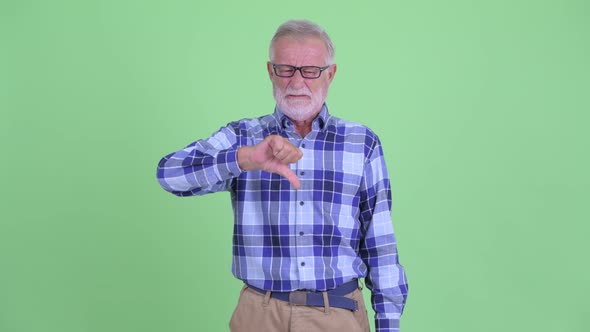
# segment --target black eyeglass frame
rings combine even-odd
[[[303,66],[299,67],[286,64],[276,64],[272,63],[274,73],[279,77],[288,78],[292,77],[295,75],[296,71],[299,71],[302,77],[308,79],[316,79],[320,77],[323,71],[324,71],[330,67],[332,65],[323,66],[325,67],[311,66]],[[286,66],[294,69],[291,75],[280,75],[277,71],[277,67],[280,66]],[[307,69],[311,68],[315,69],[319,69],[319,73],[317,76],[313,77],[307,77],[303,72],[303,70],[307,68]]]

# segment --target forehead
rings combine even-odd
[[[284,37],[275,41],[274,46],[274,57],[273,61],[276,63],[296,65],[296,66],[309,65],[324,66],[326,63],[328,54],[326,46],[320,38],[312,37],[297,39],[288,37]]]

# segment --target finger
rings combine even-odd
[[[294,147],[284,146],[286,147],[282,150],[277,152],[275,156],[275,158],[276,158],[280,160],[284,163],[293,163],[300,159],[302,155],[302,154],[298,148]]]
[[[276,158],[276,154],[281,150],[284,143],[282,141],[282,137],[275,135],[270,135],[265,138],[264,141],[256,145],[254,153],[252,155],[252,160],[259,166],[267,162],[272,159]]]
[[[301,159],[303,157],[303,153],[300,149],[296,148],[294,148],[282,161],[285,163],[294,163]]]
[[[271,135],[266,138],[269,138],[268,145],[273,151],[273,155],[277,156],[277,155],[284,158],[284,153],[289,152],[289,153],[293,150],[299,149],[291,143],[288,139],[277,135]]]
[[[282,149],[274,149],[273,152],[274,157],[282,161],[288,157],[291,152],[289,147],[284,145]]]
[[[286,165],[281,165],[281,166],[277,168],[277,174],[278,174],[286,178],[291,184],[295,189],[299,189],[300,185],[300,181],[296,174]]]
[[[301,158],[303,154],[302,154],[301,150],[292,144],[286,139],[281,137],[276,137],[276,140],[270,143],[269,145],[273,151],[273,156],[278,159],[286,163],[291,163],[295,162]]]
[[[271,135],[266,138],[267,141],[268,139],[268,146],[272,149],[273,153],[280,151],[283,149],[285,144],[290,144],[288,140],[280,136],[276,135]]]

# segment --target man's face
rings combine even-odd
[[[298,40],[285,37],[277,40],[274,44],[274,58],[267,65],[268,72],[273,85],[273,92],[278,108],[293,121],[304,121],[314,119],[320,111],[327,95],[328,89],[334,77],[336,70],[336,65],[331,66],[322,72],[320,77],[316,79],[302,78],[300,71],[296,71],[292,78],[280,77],[275,74],[272,64],[284,64],[298,67],[305,66],[312,66],[323,67],[327,65],[328,54],[324,43],[318,38],[310,38]]]

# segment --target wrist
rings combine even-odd
[[[251,156],[252,150],[253,148],[249,146],[243,146],[237,149],[237,159],[238,165],[240,169],[245,171],[252,170],[252,164],[250,156]]]

